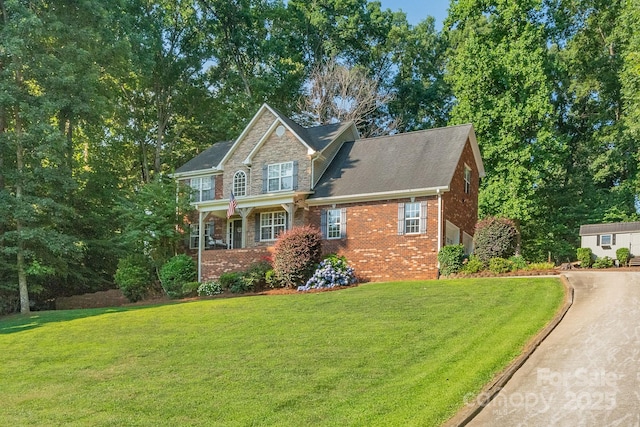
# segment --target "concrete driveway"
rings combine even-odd
[[[473,426],[640,426],[640,272],[573,272],[565,274],[575,289],[574,303],[560,323],[496,396],[468,425]]]

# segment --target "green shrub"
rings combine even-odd
[[[277,288],[282,287],[281,283],[276,279],[275,273],[273,269],[269,269],[265,274],[265,281],[267,286],[271,288]]]
[[[134,302],[142,300],[147,294],[152,281],[151,271],[148,260],[144,256],[138,255],[133,255],[119,260],[117,269],[114,278],[115,282],[121,290],[123,294],[130,302]]]
[[[506,273],[512,271],[513,267],[513,263],[507,259],[502,258],[498,257],[495,257],[489,260],[489,270],[494,273],[499,274]]]
[[[597,258],[595,262],[592,265],[593,268],[601,269],[602,268],[609,268],[613,267],[614,263],[612,258],[606,256],[601,258]]]
[[[513,269],[514,271],[519,270],[524,270],[528,269],[528,265],[525,259],[520,255],[516,255],[509,258],[509,260],[513,265]]]
[[[162,286],[165,291],[170,298],[179,298],[183,297],[183,288],[184,284],[196,280],[197,272],[196,263],[190,256],[183,254],[173,257],[163,265],[159,272],[159,275]]]
[[[267,272],[271,270],[271,266],[268,262],[264,261],[260,261],[252,264],[249,267],[243,274],[243,278],[245,283],[251,290],[255,291],[259,291],[263,289],[267,286],[266,276]]]
[[[587,268],[591,267],[593,261],[593,257],[592,250],[589,248],[578,248],[577,251],[577,258],[580,263],[581,268]]]
[[[513,220],[505,218],[488,217],[477,223],[474,235],[474,254],[484,263],[488,263],[491,258],[506,258],[514,254],[519,244],[519,240],[520,236],[518,228]]]
[[[631,257],[630,250],[627,248],[623,248],[616,249],[616,257],[619,262],[621,266],[626,266],[628,263]]]
[[[438,260],[440,264],[440,273],[446,276],[452,274],[456,273],[462,268],[464,257],[464,246],[460,244],[458,245],[449,245],[442,247],[438,254]]]
[[[231,290],[232,288],[236,289],[241,286],[242,278],[242,274],[239,272],[224,272],[219,278],[219,282],[221,285],[223,290]]]
[[[528,269],[531,270],[549,270],[554,268],[555,266],[553,262],[539,262],[537,263],[531,263],[528,265]]]
[[[197,291],[199,288],[201,284],[200,282],[188,282],[183,284],[182,291],[182,296],[185,297],[192,297],[197,295]]]
[[[277,280],[286,287],[292,287],[305,284],[307,280],[311,277],[315,270],[316,265],[321,261],[321,234],[319,230],[308,226],[296,227],[281,234],[275,244],[274,249],[273,267]]]
[[[461,270],[463,273],[472,274],[477,273],[485,269],[484,263],[478,259],[475,255],[471,255],[467,261],[463,265]]]
[[[222,287],[220,283],[216,281],[208,281],[203,283],[199,286],[197,290],[198,296],[211,296],[221,294],[223,291]]]

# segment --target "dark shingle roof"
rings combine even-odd
[[[449,186],[465,144],[472,129],[472,124],[462,125],[360,140],[345,143],[317,184],[311,198],[337,197]]]
[[[343,122],[306,128],[303,127],[296,122],[280,112],[279,110],[273,107],[269,106],[274,113],[294,132],[308,145],[316,151],[321,151],[343,131],[352,123],[350,122]]]
[[[231,147],[234,141],[222,141],[214,144],[210,147],[177,169],[174,173],[183,173],[201,170],[210,169],[217,166]]]
[[[636,232],[640,232],[640,222],[621,222],[617,223],[595,224],[582,225],[579,232],[580,236],[587,235],[608,234]]]

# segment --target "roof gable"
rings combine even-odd
[[[314,189],[314,194],[310,198],[354,197],[369,194],[386,194],[431,189],[448,189],[467,141],[471,144],[480,177],[484,176],[484,169],[472,125],[462,125],[353,141],[344,144]]]
[[[217,166],[220,170],[224,169],[224,164],[242,142],[258,120],[265,112],[269,112],[275,116],[275,120],[258,142],[244,162],[250,164],[252,158],[272,133],[281,125],[290,131],[302,145],[306,148],[309,155],[313,155],[316,151],[308,142],[304,137],[305,133],[302,127],[285,116],[277,110],[264,103],[256,113],[249,123]]]

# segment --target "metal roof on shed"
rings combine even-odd
[[[620,222],[616,223],[592,224],[582,225],[579,232],[580,236],[588,235],[609,234],[640,232],[640,222]]]

